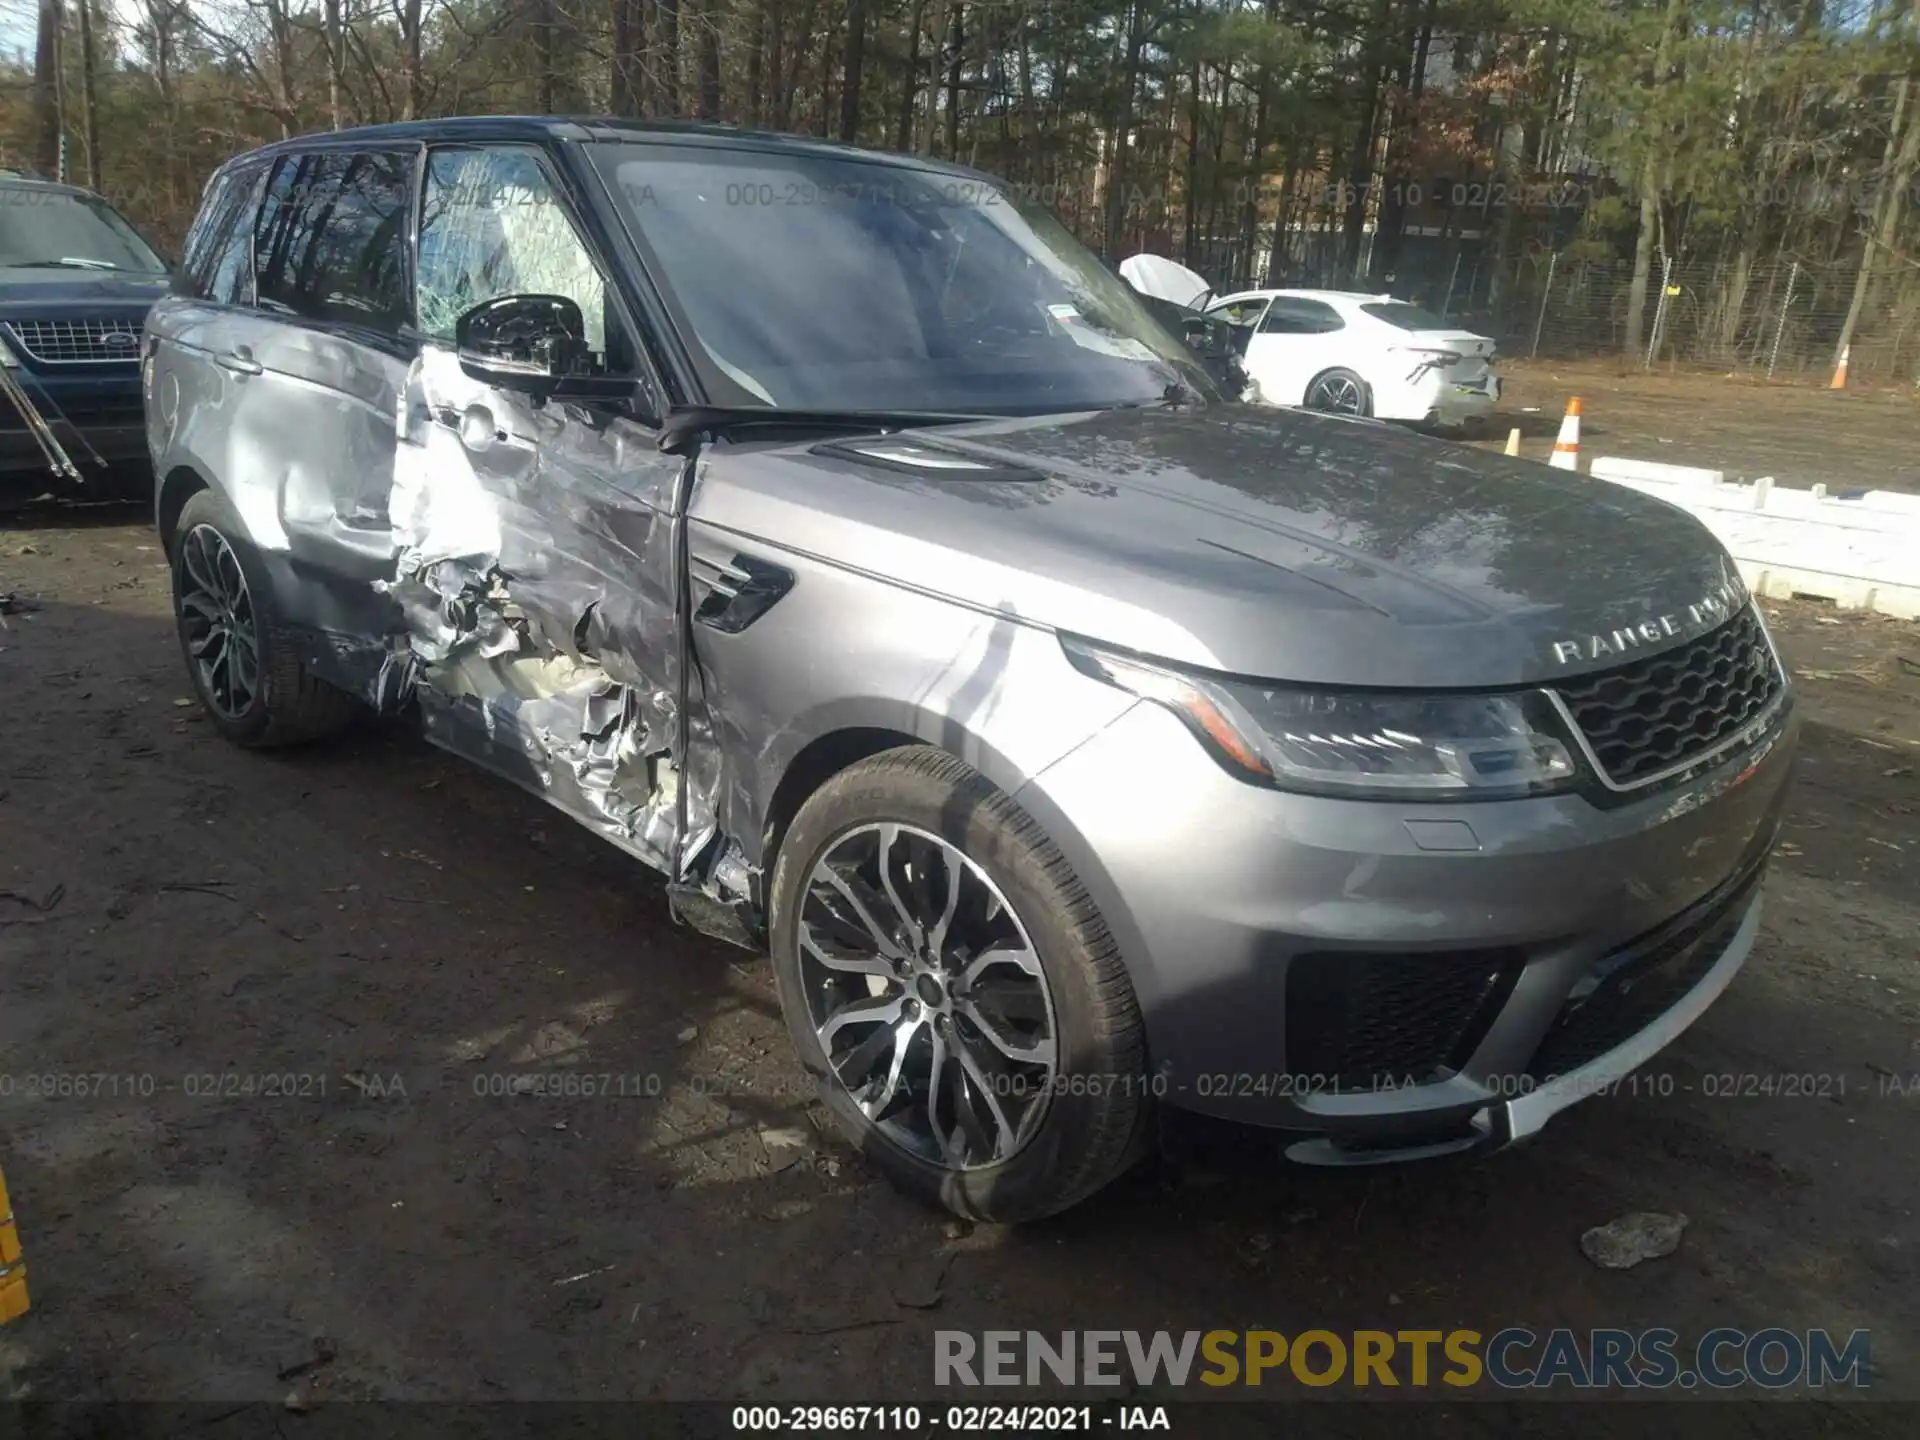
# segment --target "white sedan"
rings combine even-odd
[[[1456,427],[1485,417],[1499,400],[1500,382],[1491,367],[1495,341],[1455,327],[1420,307],[1384,295],[1328,290],[1260,290],[1235,293],[1209,302],[1204,313],[1230,321],[1245,336],[1244,363],[1267,403],[1394,420]]]

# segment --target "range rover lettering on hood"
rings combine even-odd
[[[1616,655],[1624,655],[1648,646],[1659,647],[1669,640],[1683,638],[1712,629],[1733,615],[1747,600],[1746,590],[1736,581],[1718,587],[1682,609],[1661,614],[1604,634],[1593,633],[1583,640],[1561,640],[1553,642],[1554,659],[1561,665],[1592,661]]]

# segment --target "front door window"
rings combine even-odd
[[[559,197],[537,153],[528,149],[441,149],[429,156],[420,229],[417,285],[420,332],[431,340],[450,344],[458,317],[477,304],[510,295],[551,294],[574,300],[584,317],[587,345],[607,368],[622,371],[632,368],[619,343],[609,344],[610,329],[618,338],[618,322],[610,322],[606,281]]]

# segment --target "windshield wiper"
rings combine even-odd
[[[1157,409],[1174,409],[1204,407],[1207,402],[1203,394],[1192,386],[1182,381],[1177,380],[1168,384],[1159,396],[1150,400],[1124,401],[1104,408],[1112,410]]]
[[[673,453],[692,437],[703,432],[718,432],[756,425],[882,432],[916,427],[980,422],[1004,417],[981,414],[912,410],[845,410],[755,406],[695,406],[670,412],[661,427],[659,449]]]
[[[72,268],[115,271],[125,268],[109,262],[79,257],[59,257],[59,258],[11,262],[14,268]]]

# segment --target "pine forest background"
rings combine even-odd
[[[0,163],[97,187],[167,249],[178,245],[211,167],[237,150],[307,130],[461,113],[587,113],[710,119],[952,159],[992,172],[1050,207],[1110,262],[1147,248],[1184,260],[1221,289],[1266,283],[1391,290],[1500,337],[1507,354],[1619,355],[1637,364],[1694,363],[1736,371],[1823,376],[1847,347],[1854,376],[1907,385],[1920,382],[1920,0],[947,0],[0,0],[0,18],[35,44],[0,64]]]

